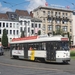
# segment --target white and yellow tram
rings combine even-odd
[[[41,35],[39,36],[31,36],[23,38],[16,38],[12,39],[12,41],[10,43],[10,48],[11,46],[10,50],[10,54],[11,58],[18,58],[23,59],[34,60],[32,61],[37,60],[42,60],[40,61],[45,60],[47,62],[56,62],[60,63],[64,62],[68,63],[70,60],[70,56],[69,45],[68,38],[67,37],[63,37],[59,35],[60,36],[50,36],[52,37],[46,36]]]

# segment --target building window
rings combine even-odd
[[[48,25],[48,31],[52,31],[52,25]]]
[[[34,34],[34,30],[31,30],[31,34]]]
[[[0,30],[0,35],[1,33],[1,28]]]
[[[37,27],[37,24],[35,24],[35,27]]]
[[[48,19],[48,22],[51,23],[53,21],[50,19]]]
[[[57,25],[56,28],[56,30],[58,30],[62,27],[58,25]]]
[[[12,27],[12,23],[10,23],[10,29]]]
[[[17,36],[19,32],[17,29]]]
[[[13,30],[13,34],[15,35],[15,30]]]
[[[15,23],[13,23],[13,28],[15,28]]]
[[[11,18],[14,19],[15,19],[15,15],[13,14],[11,14]]]
[[[1,21],[0,23],[0,28],[1,26]]]
[[[43,15],[45,16],[45,11],[43,11]]]
[[[41,24],[39,24],[39,28],[41,28]]]
[[[57,16],[57,12],[55,12],[55,16]]]
[[[8,27],[8,23],[6,23],[6,27]]]
[[[12,34],[12,30],[10,30],[10,34]]]
[[[3,23],[3,27],[5,27],[5,23]]]
[[[48,15],[50,15],[50,11],[48,11]]]
[[[67,26],[63,26],[63,31],[67,32]]]
[[[32,23],[31,27],[34,28],[34,24]]]
[[[64,13],[62,13],[62,17],[64,17]]]
[[[67,21],[63,20],[62,23],[63,24],[67,24]]]

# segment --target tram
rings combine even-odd
[[[70,54],[69,45],[69,41],[67,40],[70,40],[66,37],[60,36],[62,35],[50,36],[44,35],[40,35],[38,36],[32,36],[21,38],[16,38],[12,39],[12,41],[10,43],[10,57],[13,58],[25,59],[35,61],[37,60],[42,61],[44,60],[46,62],[53,62],[62,63],[66,63],[70,62]]]

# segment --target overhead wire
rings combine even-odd
[[[23,1],[25,2],[18,3],[10,7],[13,7],[23,4],[28,2]]]
[[[75,9],[75,4],[72,2],[67,0],[63,0],[71,4],[71,6],[72,4]]]
[[[5,1],[3,1],[3,3],[8,4],[12,6],[14,6],[12,5],[16,3],[12,3]]]
[[[10,8],[13,7],[23,4],[28,2],[29,1],[25,1],[18,3],[13,3],[2,0],[1,0],[3,3],[11,5]]]

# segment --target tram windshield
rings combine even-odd
[[[63,50],[69,50],[69,43],[67,42],[61,42],[60,45],[60,49]]]
[[[69,50],[69,42],[65,41],[60,41],[62,42],[57,42],[55,46],[56,50],[62,50],[66,51]]]

